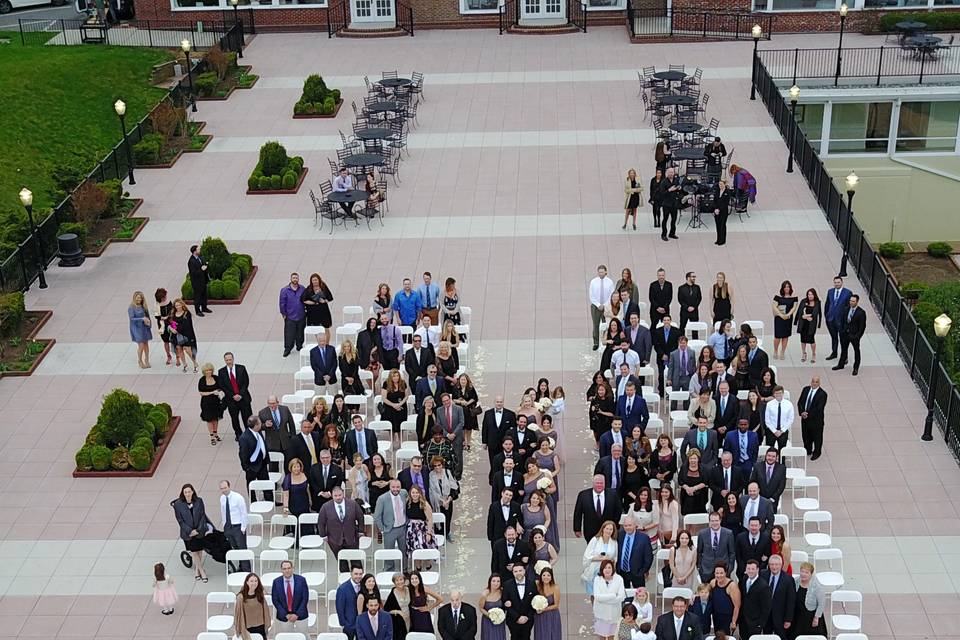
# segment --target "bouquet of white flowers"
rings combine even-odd
[[[546,476],[541,478],[537,481],[537,488],[541,490],[545,490],[551,486],[552,482],[551,478]]]
[[[539,402],[539,411],[544,412],[552,406],[553,404],[552,400],[548,397],[543,397]]]
[[[494,625],[498,625],[503,624],[506,618],[505,613],[502,608],[493,608],[488,611],[488,615],[490,620]]]
[[[546,568],[552,568],[551,564],[545,560],[540,560],[535,563],[534,570],[535,574],[539,576],[541,571]]]
[[[537,595],[532,598],[531,603],[532,608],[538,613],[542,612],[548,605],[548,601],[543,595]]]

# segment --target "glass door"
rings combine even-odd
[[[395,17],[394,0],[351,0],[351,17],[353,22],[394,22]]]
[[[522,3],[521,20],[552,19],[563,19],[566,17],[565,4],[566,0],[521,0]]]

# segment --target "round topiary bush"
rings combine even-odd
[[[181,297],[186,300],[193,299],[193,292],[192,283],[188,275],[185,280],[181,286]]]
[[[208,289],[208,298],[214,300],[223,299],[223,281],[218,279],[209,282]]]
[[[282,179],[280,175],[271,175],[270,178],[270,188],[273,190],[277,190],[281,189],[282,185]]]
[[[270,141],[261,146],[258,165],[265,176],[279,175],[288,162],[288,158],[286,150],[279,142],[274,141]]]
[[[148,440],[152,443],[154,439],[155,430],[152,427],[152,422],[150,422],[151,428],[148,429],[146,428],[139,431],[134,435],[134,444],[139,440],[146,438]],[[148,416],[148,423],[149,421],[149,414]]]
[[[208,265],[208,272],[211,279],[217,279],[221,278],[224,271],[230,267],[231,263],[230,255],[224,242],[220,238],[206,237],[201,245],[201,253],[205,261]]]
[[[152,455],[155,449],[152,437],[144,437],[135,439],[134,445],[131,449],[131,453],[135,448],[143,448],[147,450]]]
[[[259,180],[260,176],[255,173],[248,178],[247,187],[251,190],[257,190],[259,184]]]
[[[895,242],[886,242],[888,243],[883,243],[878,246],[878,250],[881,256],[887,259],[896,259],[901,258],[905,250],[905,247],[903,243]]]
[[[227,281],[224,281],[223,290],[224,299],[234,300],[240,297],[241,288],[238,282],[231,280]]]
[[[75,462],[77,470],[86,471],[93,468],[92,455],[93,445],[86,444],[80,448],[75,455]]]
[[[341,96],[341,90],[337,89],[331,89],[330,94],[333,98],[335,102],[340,102]]]
[[[233,280],[240,282],[241,277],[241,273],[239,267],[234,263],[225,271],[223,275],[222,280],[226,281]]]
[[[140,446],[136,446],[130,450],[128,456],[129,460],[129,464],[135,471],[144,471],[149,468],[153,457],[152,451]]]
[[[933,257],[947,257],[953,253],[953,248],[948,242],[934,242],[927,245],[927,253]]]
[[[101,425],[98,423],[91,428],[84,442],[91,445],[104,444],[103,430]]]
[[[123,446],[119,446],[112,451],[110,465],[112,469],[121,471],[129,468],[128,449]]]
[[[110,468],[112,452],[106,445],[95,445],[91,447],[90,453],[91,461],[94,470],[99,471],[105,471]]]
[[[155,406],[155,410],[162,411],[168,420],[172,418],[173,416],[172,410],[171,406],[167,403],[157,403]]]
[[[100,414],[99,421],[102,425],[103,435],[106,442],[110,444],[127,446],[132,442],[133,436],[147,425],[137,396],[121,389],[114,389],[104,399]]]
[[[291,190],[295,188],[296,184],[297,176],[293,172],[289,171],[283,175],[281,185],[283,189],[287,190]]]
[[[271,182],[269,176],[261,176],[258,181],[258,190],[264,191],[265,190],[269,190],[271,187]]]

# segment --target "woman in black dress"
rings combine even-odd
[[[384,283],[380,283],[377,289],[377,293],[374,299],[372,307],[375,312],[379,314],[380,312],[388,310],[391,308],[392,301],[391,290],[388,284]]]
[[[662,140],[655,146],[655,156],[656,168],[658,171],[665,172],[672,164],[672,151],[668,140]]]
[[[772,369],[768,367],[761,372],[761,381],[757,388],[761,403],[764,404],[773,398],[773,389],[777,386],[776,375]]]
[[[332,424],[336,426],[341,439],[343,435],[351,426],[351,413],[345,403],[344,395],[339,393],[334,396],[333,405],[327,418],[327,424]]]
[[[376,577],[372,574],[365,574],[360,581],[360,589],[357,595],[357,611],[358,615],[365,614],[367,609],[367,601],[371,599],[375,599],[382,603],[383,602],[377,582]]]
[[[341,392],[345,395],[360,395],[364,394],[364,389],[363,384],[359,376],[359,358],[352,341],[346,338],[342,343],[340,355],[338,358],[338,365],[341,381]]]
[[[179,298],[173,302],[173,311],[167,323],[176,345],[177,356],[183,362],[183,372],[187,372],[187,355],[193,363],[195,373],[199,370],[196,358],[197,350],[197,340],[192,321],[192,315],[183,300]]]
[[[636,221],[637,209],[640,203],[640,196],[643,190],[635,169],[630,168],[628,172],[624,188],[625,198],[625,215],[622,229],[626,229],[627,222],[632,215],[633,221],[632,228],[636,231]]]
[[[586,393],[586,399],[588,403],[592,401],[596,395],[598,386],[609,386],[609,385],[602,371],[597,371],[592,378],[592,382]]]
[[[713,308],[713,319],[714,323],[724,320],[732,320],[732,292],[728,283],[724,272],[718,272],[715,283],[711,289],[711,296]]]
[[[168,324],[169,317],[173,309],[173,304],[167,299],[167,290],[163,288],[158,288],[155,293],[155,299],[158,305],[157,315],[155,317],[166,356],[166,365],[170,365],[172,361],[171,345],[172,337]],[[177,354],[176,366],[179,367],[181,363]]]
[[[335,424],[327,424],[322,433],[321,442],[321,450],[326,449],[331,453],[331,459],[333,464],[345,469],[345,451],[342,442],[342,435]]]
[[[739,417],[749,421],[749,430],[756,432],[759,436],[763,431],[763,417],[765,406],[761,399],[757,390],[751,389],[748,394],[747,399],[743,401],[740,407]]]
[[[472,432],[478,430],[478,414],[474,413],[479,406],[479,399],[478,394],[468,374],[464,373],[457,378],[457,383],[453,388],[451,392],[452,398],[454,403],[460,405],[464,414],[464,449],[467,451],[471,450]]]
[[[416,423],[416,431],[421,452],[432,437],[433,428],[438,425],[436,411],[436,404],[433,396],[428,395],[423,398],[420,412],[417,414]]]
[[[442,323],[444,324],[449,320],[455,325],[462,324],[459,295],[456,285],[456,279],[449,277],[445,280],[444,295],[442,300],[443,306]]]
[[[692,449],[687,452],[687,461],[682,467],[679,474],[679,490],[681,510],[682,515],[701,513],[706,513],[709,491],[706,474],[700,464],[701,456],[698,450]]]
[[[598,386],[595,396],[590,404],[589,413],[590,427],[593,432],[597,447],[599,447],[599,441],[602,435],[611,429],[612,420],[614,416],[615,408],[612,391],[606,383]]]
[[[648,201],[652,207],[653,219],[655,228],[659,228],[660,224],[661,210],[662,203],[659,194],[659,185],[663,178],[663,170],[658,167],[655,172],[654,176],[651,180],[649,186],[649,192]]]
[[[369,504],[376,505],[378,498],[389,491],[389,483],[393,476],[390,465],[385,460],[383,454],[377,453],[371,456],[367,461],[367,465],[369,472]]]
[[[185,549],[191,554],[195,571],[195,580],[207,583],[208,579],[203,567],[203,537],[214,530],[213,526],[205,512],[204,502],[197,494],[192,484],[184,484],[178,498],[171,502],[180,531],[180,536],[184,543]]]
[[[307,326],[323,326],[329,344],[331,336],[330,329],[332,322],[329,303],[333,301],[333,296],[326,284],[317,273],[312,273],[309,284],[304,290],[301,296],[301,301],[304,305],[306,316]]]
[[[747,345],[741,343],[737,349],[736,354],[730,364],[730,368],[734,377],[734,383],[736,390],[745,389],[750,389],[749,351]],[[732,388],[730,392],[736,392]]]
[[[614,351],[620,347],[621,341],[628,339],[624,331],[621,323],[618,318],[611,318],[607,328],[603,336],[603,343],[605,346],[600,365],[600,370],[603,371],[610,369],[611,360]]]
[[[809,343],[811,350],[811,362],[816,363],[816,341],[815,336],[822,323],[822,309],[821,302],[815,289],[811,288],[806,293],[796,317],[797,330],[799,334],[802,354],[801,362],[805,362],[807,358],[806,348]]]
[[[445,386],[451,389],[457,384],[456,373],[459,367],[459,358],[449,341],[441,341],[438,345],[436,353],[436,363],[438,376],[443,378]]]
[[[800,565],[799,577],[796,581],[797,595],[796,593],[794,620],[792,631],[794,635],[819,635],[827,637],[828,632],[824,617],[826,598],[824,590],[817,580],[813,579],[814,567],[811,563],[805,562]]]
[[[640,489],[649,485],[649,477],[645,468],[640,465],[636,454],[632,451],[625,454],[626,464],[623,471],[623,475],[619,491],[624,513],[628,510],[629,505],[635,503]]]
[[[223,392],[220,388],[218,382],[214,376],[214,366],[207,362],[202,369],[203,374],[198,383],[198,390],[201,396],[200,406],[201,412],[201,420],[207,423],[211,446],[221,441],[218,431],[218,422],[223,416],[223,407],[222,402]]]
[[[381,395],[382,403],[381,418],[391,423],[395,449],[399,447],[401,436],[401,424],[408,417],[407,402],[410,394],[406,383],[397,369],[391,370],[382,386]]]
[[[773,359],[784,359],[787,346],[795,321],[794,316],[796,312],[798,299],[789,280],[784,280],[781,285],[779,292],[773,299],[774,325],[774,342]]]
[[[376,318],[372,317],[366,321],[365,328],[357,334],[357,349],[359,362],[359,366],[364,369],[368,368],[370,363],[371,355],[376,355],[379,359],[379,353],[382,348],[382,344],[380,336],[379,325]]]
[[[743,515],[739,505],[739,497],[736,492],[730,491],[724,499],[723,504],[719,510],[721,517],[721,526],[730,530],[735,537],[745,530],[743,526]]]

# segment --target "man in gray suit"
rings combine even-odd
[[[736,558],[734,534],[728,529],[721,526],[721,518],[719,512],[712,512],[709,517],[709,526],[699,532],[697,541],[698,569],[703,583],[708,583],[714,576],[714,569],[720,561],[725,564],[728,574],[732,574]]]
[[[343,549],[359,549],[359,540],[364,531],[364,519],[363,514],[356,500],[346,500],[342,487],[337,486],[332,489],[332,499],[328,501],[320,508],[318,522],[318,534],[326,539],[327,545],[335,556]],[[345,562],[340,564],[340,572],[345,573],[351,571]]]
[[[441,406],[437,410],[437,418],[445,436],[451,443],[455,452],[463,451],[464,435],[464,426],[465,422],[462,408],[452,402],[452,396],[446,392],[441,395]],[[455,458],[453,473],[458,481],[462,476],[463,456],[458,454]]]
[[[389,491],[381,495],[376,502],[374,513],[374,523],[378,530],[382,533],[384,549],[399,549],[405,556],[407,551],[405,540],[406,527],[405,506],[408,492],[402,489],[400,481],[396,479],[392,479],[389,484]],[[384,570],[388,572],[397,571],[394,560],[385,563]]]
[[[695,448],[699,450],[701,454],[701,465],[705,468],[711,468],[717,463],[718,455],[718,445],[715,431],[708,428],[708,423],[707,418],[702,416],[697,419],[697,426],[688,430],[684,437],[680,447],[680,451],[681,459],[686,459],[687,451],[691,448]]]
[[[689,348],[686,336],[680,336],[677,349],[670,354],[668,364],[670,377],[669,379],[671,387],[674,391],[681,390],[688,390],[691,377],[696,373],[696,355],[693,349]]]
[[[298,431],[289,408],[280,404],[276,395],[270,395],[267,400],[267,406],[258,412],[258,416],[263,427],[262,434],[266,440],[268,451],[286,453],[291,438],[297,435]],[[287,469],[280,469],[283,474]]]

